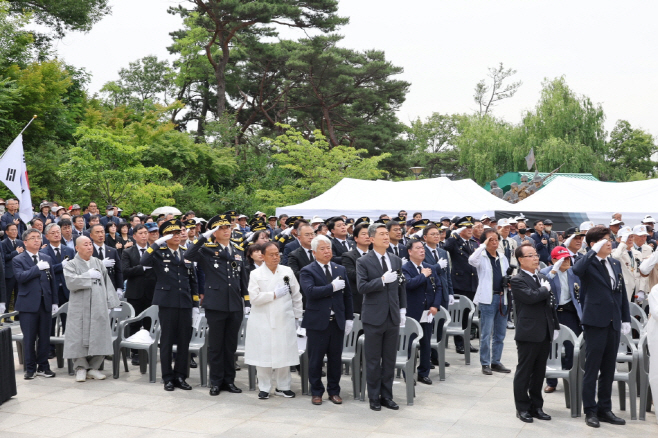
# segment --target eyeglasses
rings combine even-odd
[[[521,258],[539,258],[539,255],[537,254],[530,254],[532,255],[521,256]]]

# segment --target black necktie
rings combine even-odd
[[[328,284],[330,284],[333,280],[332,276],[328,268],[328,264],[326,265],[324,265],[325,274]]]
[[[399,256],[398,247],[396,246],[394,246],[393,249],[395,255],[398,256]]]
[[[533,277],[537,285],[537,286],[541,286],[538,278],[537,275],[533,275]]]
[[[387,267],[385,256],[382,256],[381,258],[383,271],[386,272],[388,272],[388,265]]]
[[[607,268],[606,259],[603,259],[602,258],[601,263],[603,266],[605,271],[608,275],[610,279],[611,285],[614,289],[614,279],[612,276],[611,277]]]
[[[435,260],[437,264],[439,260],[438,255],[436,250],[432,250],[433,255],[435,259]]]
[[[144,255],[145,249],[140,249],[140,257]]]
[[[342,241],[342,245],[346,251],[349,250],[347,244],[347,242],[346,241]]]
[[[178,254],[178,250],[174,251],[174,257],[176,262],[180,262],[180,259]]]
[[[314,261],[314,258],[312,254],[312,250],[308,250],[308,253],[309,259],[311,262]]]
[[[419,274],[422,274],[422,270],[421,266],[417,266],[417,267]]]
[[[32,257],[34,261],[35,265],[39,264],[38,263],[38,259],[36,255],[33,255]]]
[[[98,259],[102,260],[104,259],[103,252],[103,247],[99,247],[98,250]]]
[[[15,251],[17,248],[17,243],[15,239],[13,242],[12,240],[13,248]]]
[[[58,262],[61,263],[62,260],[61,257],[60,249],[59,248],[55,248],[56,257]]]

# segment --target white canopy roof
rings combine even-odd
[[[495,210],[508,210],[511,205],[489,193],[470,179],[453,181],[445,177],[397,182],[381,180],[373,181],[345,178],[321,195],[300,204],[277,208],[276,214],[301,215],[308,218],[316,215],[325,218],[341,215],[352,217],[366,216],[376,218],[385,213],[394,218],[402,208],[411,216],[416,211],[423,213],[423,217],[432,220],[439,220],[442,216],[471,215],[478,218],[485,214],[492,216]]]

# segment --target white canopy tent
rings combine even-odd
[[[385,213],[394,218],[402,208],[411,216],[416,211],[423,213],[423,217],[432,220],[439,220],[442,216],[471,215],[477,218],[484,214],[492,216],[495,210],[507,210],[510,204],[490,194],[471,179],[453,181],[445,177],[397,182],[381,180],[373,181],[345,178],[321,195],[300,204],[277,208],[276,214],[301,215],[307,218],[317,216],[327,218],[344,214],[350,217],[366,216],[376,218]]]
[[[607,182],[558,177],[548,185],[533,195],[514,205],[508,204],[508,208],[497,213],[497,217],[506,217],[522,212],[530,219],[536,218],[541,219],[550,218],[555,222],[563,222],[572,226],[576,226],[585,221],[591,221],[597,224],[608,225],[614,212],[622,213],[622,218],[625,224],[632,226],[640,224],[645,215],[649,214],[656,218],[658,217],[658,205],[655,201],[658,197],[658,179],[623,183]]]

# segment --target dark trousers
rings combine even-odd
[[[138,299],[134,299],[128,298],[127,300],[129,304],[133,307],[135,312],[135,316],[140,314],[152,305],[152,297],[150,298],[144,296]],[[142,327],[147,330],[150,330],[151,326],[151,322],[150,318],[146,318],[141,321],[129,324],[129,336],[131,336],[138,332]],[[131,352],[134,356],[138,354],[139,350],[132,349]]]
[[[192,308],[179,308],[165,307],[159,306],[159,315],[161,326],[160,350],[162,378],[165,383],[179,377],[184,379],[187,375],[189,344],[192,332]],[[174,368],[172,369],[172,353],[174,344],[178,345]]]
[[[365,355],[367,386],[369,399],[392,398],[393,394],[392,389],[395,370],[395,363],[399,339],[399,324],[394,324],[389,314],[383,324],[379,325],[374,325],[363,323],[365,338],[364,351]]]
[[[46,370],[50,369],[48,358],[50,343],[50,334],[52,315],[52,308],[47,309],[42,298],[40,306],[37,312],[21,312],[20,325],[23,336],[23,346],[25,370],[28,372],[34,372],[38,370]]]
[[[17,282],[14,276],[10,278],[5,278],[6,292],[6,312],[10,312],[13,308],[15,304],[18,292],[17,287]],[[15,315],[14,320],[19,320],[19,315]]]
[[[584,338],[586,342],[586,351],[583,382],[583,407],[586,414],[611,411],[612,407],[611,396],[615,370],[617,353],[620,339],[620,332],[614,329],[611,322],[607,327],[597,327],[584,325]],[[595,396],[598,381],[598,404]]]
[[[233,384],[236,375],[235,366],[235,353],[237,349],[238,335],[243,317],[243,311],[228,312],[206,309],[205,314],[209,329],[208,332],[208,355],[210,367],[209,377],[211,386],[220,386],[224,384]]]
[[[543,408],[542,386],[545,375],[546,365],[550,350],[550,339],[547,335],[544,341],[538,342],[516,341],[518,356],[518,362],[514,378],[513,387],[515,403],[517,411],[529,411]]]
[[[470,291],[454,289],[454,294],[462,295],[468,297],[472,302],[475,295],[475,291]],[[464,341],[462,336],[455,336],[454,339],[455,347],[464,347]],[[468,315],[465,314],[463,321],[463,328],[465,328],[466,323]],[[475,327],[472,326],[471,332],[475,332]]]
[[[428,377],[431,367],[431,356],[438,356],[436,354],[432,354],[431,345],[431,340],[433,329],[433,323],[420,323],[423,333],[423,337],[419,340],[420,352],[420,357],[419,366],[417,367],[418,377]],[[412,343],[417,337],[416,335],[412,335],[409,340],[408,345],[408,357],[410,357],[412,353]]]
[[[570,328],[578,338],[582,331],[579,318],[577,312],[565,311],[559,311],[557,314],[560,324],[564,325]],[[564,345],[564,354],[561,359],[563,369],[571,369],[573,365],[573,357],[574,345],[567,341]],[[545,380],[548,386],[553,387],[557,386],[558,379],[550,378]]]
[[[60,286],[58,290],[58,300],[60,308],[64,304],[68,302],[68,298],[66,295],[62,286]],[[60,314],[60,318],[62,326],[62,331],[60,335],[65,332],[67,315],[66,313]],[[56,318],[51,318],[52,322],[51,323],[51,330],[50,335],[54,336],[56,335],[55,331],[56,327]],[[51,343],[50,347],[50,351],[55,353],[55,345]]]
[[[307,349],[309,360],[309,378],[312,396],[321,396],[325,393],[325,388],[322,382],[322,370],[325,354],[327,357],[327,391],[330,396],[340,394],[340,381],[342,368],[342,364],[341,360],[344,336],[344,330],[341,330],[335,320],[329,322],[328,327],[324,330],[316,330],[306,329],[307,337]]]

